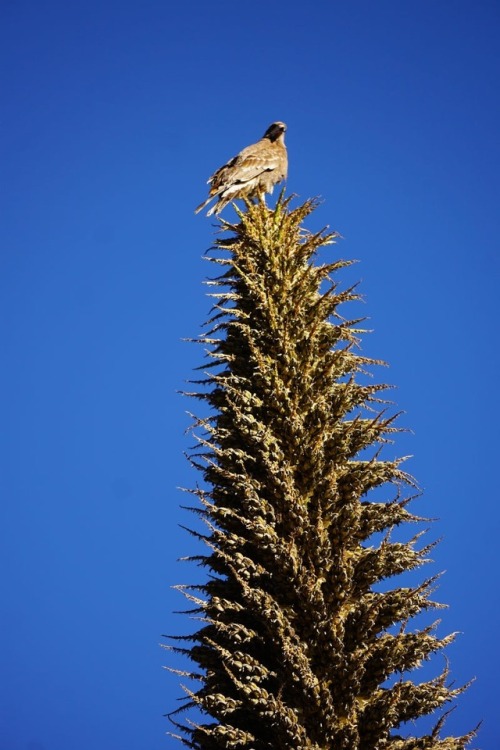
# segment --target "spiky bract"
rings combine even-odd
[[[434,577],[416,586],[380,587],[379,583],[427,562],[430,545],[421,547],[418,534],[407,542],[390,541],[393,527],[419,520],[406,508],[413,481],[398,461],[381,458],[380,449],[396,429],[382,397],[385,386],[367,382],[364,371],[376,363],[357,351],[360,320],[345,320],[338,307],[358,298],[354,287],[340,292],[334,276],[350,262],[315,263],[317,249],[335,242],[335,233],[310,234],[301,224],[315,206],[311,200],[293,211],[282,197],[274,210],[250,203],[235,226],[223,221],[223,229],[231,235],[215,242],[220,254],[211,261],[226,268],[211,284],[219,288],[209,331],[200,339],[208,347],[209,367],[203,390],[195,395],[209,403],[212,416],[197,421],[200,450],[190,458],[204,474],[204,487],[196,490],[208,532],[202,536],[209,552],[197,558],[212,574],[196,593],[182,587],[203,621],[183,650],[200,669],[190,675],[202,683],[198,690],[187,688],[187,707],[196,706],[213,720],[184,725],[184,745],[201,750],[238,748],[249,750],[457,750],[466,746],[472,735],[439,740],[441,721],[431,733],[420,738],[397,736],[402,723],[436,711],[462,691],[447,686],[447,668],[434,680],[415,683],[410,672],[453,640],[453,635],[439,639],[434,626],[408,633],[408,620],[425,610],[441,606],[429,600]]]

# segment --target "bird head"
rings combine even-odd
[[[285,123],[278,121],[270,125],[264,134],[263,138],[267,138],[272,142],[276,141],[279,137],[283,135],[287,129]]]

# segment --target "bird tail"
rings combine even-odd
[[[195,214],[199,213],[212,199],[215,196],[209,196],[208,198],[199,205],[197,206],[195,210]],[[213,213],[214,207],[211,210]],[[210,215],[210,211],[209,214],[207,215]]]
[[[208,211],[207,214],[208,217],[213,215],[215,213],[216,217],[219,214],[222,209],[226,204],[221,202],[219,199]]]

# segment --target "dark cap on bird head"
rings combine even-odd
[[[270,125],[264,134],[263,138],[267,138],[272,141],[274,141],[287,130],[285,123],[281,122],[282,121],[277,121]]]

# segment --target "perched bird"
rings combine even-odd
[[[283,122],[274,122],[266,131],[259,141],[245,148],[236,156],[214,173],[207,182],[210,184],[209,197],[195,209],[195,213],[201,211],[212,199],[217,198],[216,203],[207,211],[207,216],[220,213],[225,206],[232,201],[239,198],[257,198],[262,201],[265,193],[272,193],[275,185],[286,179],[288,162],[284,138],[286,126]]]

